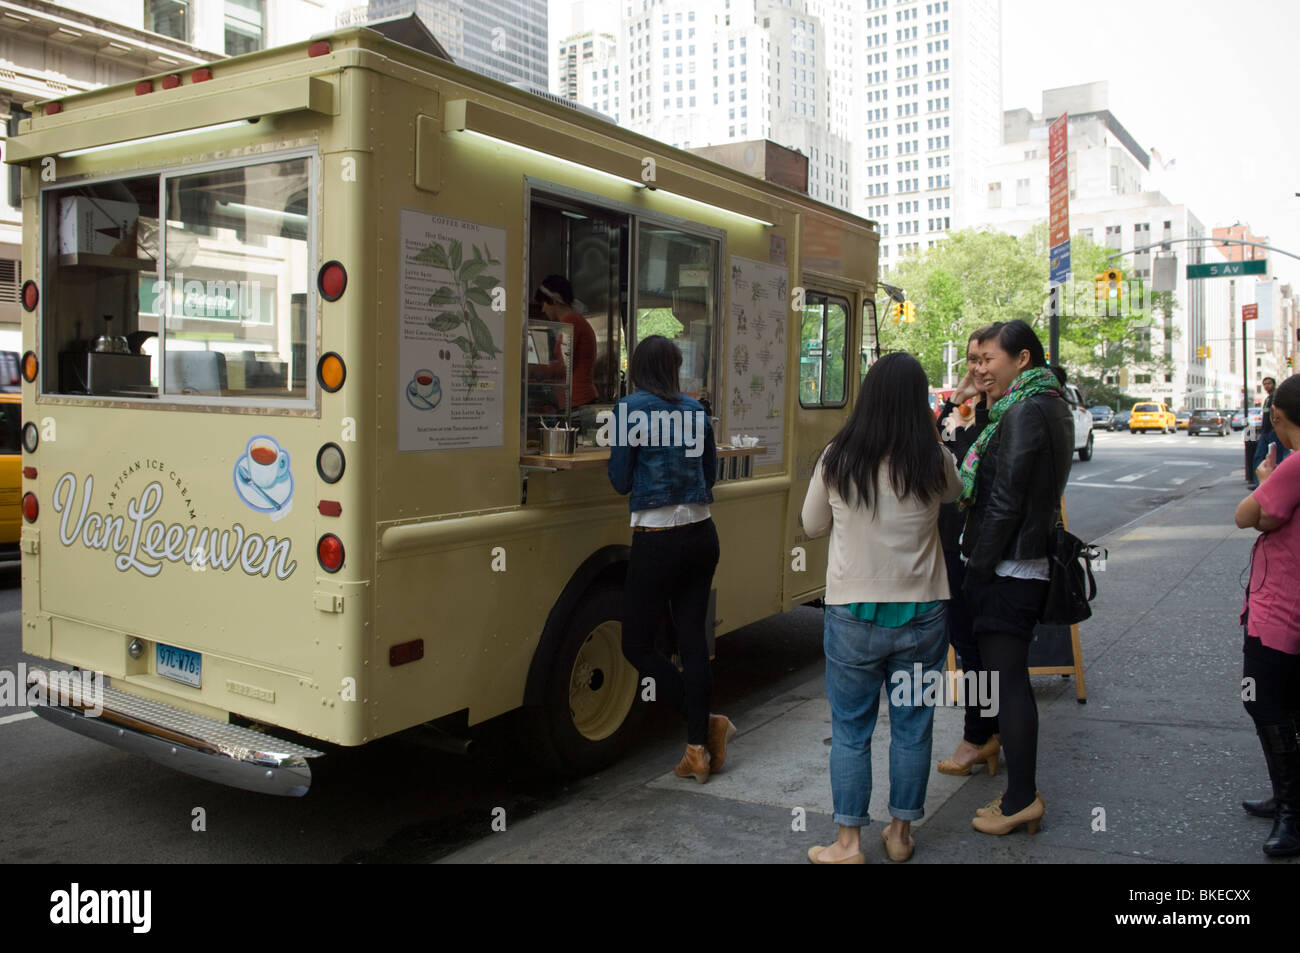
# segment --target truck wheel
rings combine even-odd
[[[1093,453],[1094,441],[1094,435],[1090,430],[1086,443],[1084,447],[1078,450],[1078,456],[1081,461],[1087,461],[1091,459]]]
[[[563,776],[581,776],[614,762],[626,749],[644,717],[647,705],[640,700],[638,672],[624,658],[621,648],[623,597],[621,588],[605,586],[585,595],[567,624],[563,637],[548,665],[542,706],[519,711],[528,755],[545,769]]]

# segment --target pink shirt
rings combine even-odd
[[[1262,533],[1253,555],[1248,593],[1243,603],[1243,613],[1249,605],[1248,634],[1259,638],[1265,646],[1289,654],[1300,654],[1300,588],[1295,583],[1300,577],[1300,518],[1295,518],[1300,499],[1300,453],[1289,454],[1253,494],[1263,512],[1284,523],[1273,531]]]

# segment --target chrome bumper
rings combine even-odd
[[[259,793],[294,797],[306,794],[311,784],[310,758],[321,756],[323,752],[270,736],[249,728],[215,721],[168,705],[132,695],[105,685],[103,689],[103,711],[97,716],[87,714],[87,709],[58,704],[34,705],[31,710],[40,717],[82,735],[132,753],[139,754],[168,767],[210,781]],[[28,667],[28,683],[49,686],[49,673],[42,669]]]

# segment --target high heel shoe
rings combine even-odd
[[[1003,797],[1000,796],[983,807],[976,809],[976,816],[986,816],[995,808],[999,808]],[[1041,793],[1036,790],[1035,797],[1041,799]]]
[[[882,839],[887,854],[890,860],[896,862],[904,862],[910,859],[914,852],[915,845],[910,833],[905,843],[899,843],[888,839],[888,827],[882,830]]]
[[[996,774],[1000,749],[1000,740],[999,735],[995,734],[977,750],[976,757],[970,764],[962,765],[953,758],[946,759],[938,763],[937,770],[943,774],[953,776],[967,776],[971,774],[971,769],[975,763],[984,762],[991,776]]]
[[[705,745],[687,745],[683,758],[674,769],[674,774],[680,778],[695,777],[698,782],[706,783],[710,774],[710,755]]]
[[[710,714],[708,719],[707,738],[707,746],[710,756],[710,772],[715,773],[721,770],[725,762],[727,744],[739,729],[726,716]]]
[[[1003,815],[1000,804],[991,805],[987,814],[979,815],[972,819],[972,827],[979,832],[1001,836],[1010,833],[1022,824],[1026,825],[1028,833],[1032,835],[1038,833],[1041,820],[1045,812],[1045,804],[1040,795],[1036,795],[1034,801],[1024,809],[1012,815],[1007,816]]]

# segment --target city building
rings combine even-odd
[[[1207,324],[1210,307],[1207,296],[1221,279],[1187,280],[1185,265],[1210,260],[1201,242],[1179,240],[1207,238],[1207,230],[1189,208],[1145,187],[1151,162],[1149,154],[1108,109],[1106,82],[1044,90],[1041,112],[1012,109],[1003,113],[1003,142],[981,179],[982,206],[971,213],[969,223],[1021,236],[1049,219],[1048,125],[1060,116],[1068,113],[1068,176],[1070,231],[1120,253],[1115,265],[1124,273],[1130,294],[1153,289],[1154,258],[1173,259],[1173,308],[1141,332],[1152,350],[1170,360],[1168,371],[1134,369],[1116,374],[1104,381],[1139,399],[1158,399],[1176,408],[1200,406],[1212,402],[1209,390],[1222,388],[1204,356],[1207,345],[1214,355],[1220,328]],[[1094,275],[1073,274],[1084,287],[1083,301],[1090,296]]]
[[[608,110],[610,99],[609,91],[610,71],[612,66],[616,102],[618,81],[617,44],[613,35],[590,31],[570,36],[560,42],[557,61],[558,86],[552,91],[573,102],[589,105],[598,100],[603,103],[605,115],[613,116]]]
[[[543,90],[548,89],[548,17],[546,0],[431,0],[370,0],[367,4],[349,6],[338,15],[339,24],[352,24],[397,18],[415,14],[431,32],[455,63],[498,80]]]
[[[997,0],[862,0],[858,41],[839,57],[854,73],[854,99],[861,102],[853,135],[854,211],[880,223],[882,272],[909,252],[932,247],[952,230],[975,224],[984,206],[984,171],[993,163],[1002,139],[1000,4]]]

